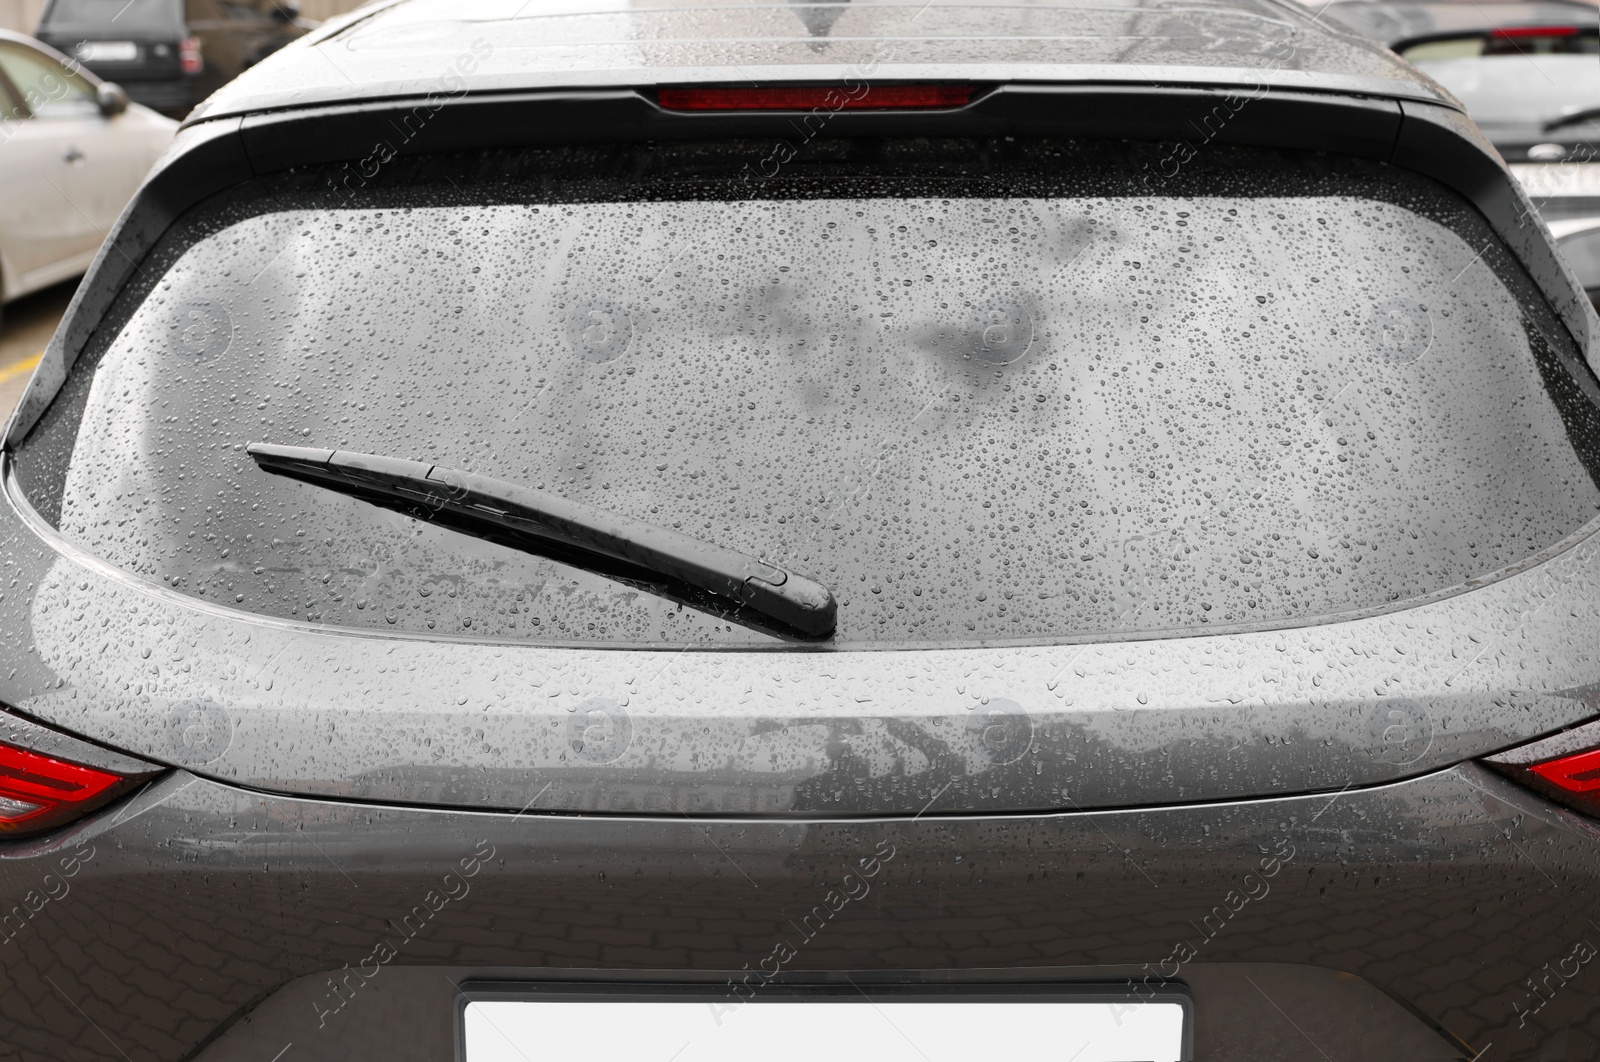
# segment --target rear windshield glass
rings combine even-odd
[[[782,637],[748,616],[703,610],[630,584],[258,470],[243,448],[256,441],[393,455],[531,485],[773,561],[831,586],[840,603],[836,644],[854,647],[1025,642],[1306,622],[1417,599],[1512,564],[1576,530],[1597,512],[1593,383],[1549,309],[1471,207],[1433,183],[1394,168],[1329,157],[1215,147],[1179,167],[1159,145],[989,141],[817,141],[804,160],[780,161],[768,142],[545,151],[393,161],[368,179],[352,166],[245,185],[186,216],[142,266],[18,458],[24,490],[68,536],[130,571],[227,607],[331,625],[560,643],[765,645]]]
[[[1405,58],[1413,62],[1421,61],[1501,56],[1519,57],[1533,55],[1565,54],[1591,55],[1600,54],[1600,34],[1577,26],[1519,27],[1483,33],[1437,38],[1400,45],[1396,50]]]
[[[41,18],[41,28],[48,29],[69,27],[85,32],[94,31],[102,37],[111,38],[119,31],[125,33],[137,30],[168,29],[181,27],[183,23],[183,0],[52,0]]]

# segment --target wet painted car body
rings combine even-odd
[[[994,87],[961,114],[833,114],[828,136],[1060,132],[1184,144],[1184,124],[1229,108],[1219,141],[1328,149],[1426,173],[1470,200],[1537,283],[1589,366],[1600,360],[1600,322],[1505,168],[1449,99],[1394,57],[1285,6],[1058,8],[975,42],[1002,7],[735,8],[691,15],[671,7],[459,22],[422,3],[380,6],[325,26],[245,74],[194,115],[101,254],[8,429],[0,695],[28,740],[67,742],[82,762],[132,757],[165,774],[85,823],[1,851],[7,983],[0,1019],[13,1058],[351,1058],[452,1050],[452,1002],[464,982],[545,979],[688,981],[733,1001],[755,968],[790,979],[1180,981],[1196,997],[1196,1058],[1467,1058],[1491,1044],[1513,1058],[1560,1046],[1578,1058],[1600,1041],[1600,1018],[1581,982],[1599,936],[1580,901],[1600,876],[1598,827],[1473,763],[1598,715],[1594,523],[1503,568],[1426,596],[1308,622],[968,647],[716,651],[668,645],[614,649],[476,636],[403,635],[256,615],[136,576],[82,548],[39,513],[9,454],[43,416],[129,274],[178,216],[211,193],[302,165],[357,166],[405,115],[427,111],[396,153],[627,138],[781,135],[769,116],[667,114],[650,97],[655,86],[773,81],[961,79]],[[793,921],[821,905],[828,927],[794,940]],[[798,957],[770,968],[780,940]]]

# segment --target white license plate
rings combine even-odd
[[[1544,198],[1565,196],[1584,197],[1600,196],[1600,164],[1589,162],[1560,162],[1556,163],[1517,163],[1510,166],[1512,172],[1527,193],[1536,200]]]
[[[985,1059],[1023,1059],[1041,1062],[1183,1062],[1188,1006],[1170,995],[1162,999],[1038,997],[1016,1000],[990,997],[957,1001],[901,1000],[877,993],[874,998],[800,997],[743,1002],[719,996],[697,1002],[547,998],[469,998],[460,1025],[464,1062],[974,1062]]]
[[[103,41],[99,42],[84,42],[77,47],[78,58],[84,62],[126,62],[135,61],[138,57],[138,48],[136,42],[124,41]]]

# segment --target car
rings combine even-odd
[[[198,102],[244,70],[317,25],[300,17],[298,4],[271,0],[114,0],[46,0],[37,33],[38,37],[77,59],[95,72],[125,85],[133,99],[180,119]]]
[[[83,273],[146,173],[172,139],[178,124],[130,101],[120,87],[81,70],[68,58],[19,34],[0,31],[0,186],[7,192],[0,204],[0,302],[6,302]]]
[[[132,100],[173,117],[182,118],[197,100],[195,81],[204,66],[199,42],[186,26],[183,0],[46,0],[35,34],[39,40],[73,58],[97,75],[123,85]]]
[[[1328,17],[1384,42],[1455,95],[1527,187],[1546,220],[1556,222],[1600,215],[1600,78],[1600,18],[1593,4],[1553,0],[1472,4],[1433,0],[1400,3],[1389,0],[1338,0],[1327,8]]]
[[[5,431],[0,580],[0,1039],[18,1059],[795,1059],[835,1052],[908,1062],[1049,1054],[1066,1060],[1594,1058],[1600,765],[1600,318],[1505,163],[1450,94],[1393,53],[1292,4],[1246,0],[1091,8],[1074,3],[667,4],[389,0],[334,19],[243,73],[191,115],[102,248]]]

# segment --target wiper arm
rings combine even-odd
[[[1548,133],[1567,126],[1584,123],[1600,119],[1600,108],[1590,107],[1560,116],[1544,124],[1542,131]]]
[[[363,498],[423,506],[454,518],[470,528],[509,533],[517,539],[531,538],[581,553],[624,562],[740,605],[812,636],[824,636],[834,631],[837,605],[828,587],[752,557],[683,534],[542,491],[488,477],[419,462],[361,453],[253,442],[246,450],[262,469]]]

